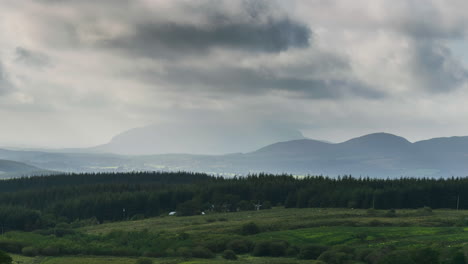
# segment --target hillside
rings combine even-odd
[[[34,175],[50,174],[54,172],[46,170],[33,166],[20,162],[13,161],[7,160],[0,160],[0,178],[5,178],[16,177]]]

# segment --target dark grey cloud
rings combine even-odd
[[[34,51],[21,47],[17,47],[15,50],[15,61],[24,65],[31,67],[39,68],[43,68],[51,65],[51,62],[48,56],[40,52]]]
[[[231,66],[232,67],[220,67],[216,69],[204,70],[191,67],[185,67],[177,66],[169,68],[164,74],[153,72],[135,73],[139,79],[151,83],[161,82],[174,90],[189,92],[207,93],[213,95],[224,97],[230,94],[253,95],[259,95],[274,91],[279,91],[288,92],[291,97],[299,96],[314,99],[326,99],[341,98],[345,96],[353,96],[377,99],[386,95],[376,90],[357,80],[344,78],[328,79],[318,77],[314,78],[303,76],[283,76],[273,71],[258,70]]]
[[[286,18],[280,19],[271,19],[266,22],[257,23],[229,22],[216,23],[214,20],[212,25],[200,26],[202,25],[170,23],[142,24],[136,25],[132,34],[113,39],[108,40],[104,43],[102,43],[104,47],[115,48],[138,55],[148,57],[165,57],[169,54],[187,54],[204,53],[216,47],[254,52],[281,52],[293,47],[303,48],[309,46],[309,42],[312,35],[311,30],[306,26],[293,20]]]
[[[419,80],[422,87],[430,92],[441,93],[457,89],[462,84],[468,80],[468,70],[458,61],[451,54],[450,50],[434,41],[429,41],[416,41],[415,48],[412,57],[413,64],[411,66],[415,77]]]

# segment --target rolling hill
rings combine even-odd
[[[301,175],[327,175],[331,176],[346,175],[369,177],[437,177],[468,176],[468,137],[436,138],[412,143],[404,138],[395,135],[384,133],[376,133],[352,139],[339,143],[330,143],[309,139],[300,139],[275,143],[251,152],[217,155],[169,154],[147,155],[123,155],[99,153],[63,153],[57,152],[0,150],[0,159],[14,160],[42,168],[68,172],[133,171],[151,171],[155,170],[172,171],[187,170],[226,175],[243,174],[254,172],[287,173]]]
[[[50,174],[54,172],[52,171],[46,170],[20,162],[7,160],[0,160],[0,178],[7,178],[24,176],[37,175]]]

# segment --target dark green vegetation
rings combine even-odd
[[[468,208],[468,179],[461,178],[441,179],[405,179],[389,180],[345,177],[334,179],[323,177],[311,177],[297,178],[290,176],[258,175],[241,178],[228,179],[197,173],[143,173],[58,175],[5,180],[0,182],[0,220],[3,230],[30,230],[52,228],[59,224],[85,225],[91,223],[102,223],[106,221],[134,220],[166,214],[175,210],[180,217],[198,214],[202,212],[227,212],[255,210],[257,205],[259,209],[267,209],[274,205],[289,208],[357,208],[364,209],[421,208],[425,206],[433,208]],[[389,217],[395,213],[388,211]]]
[[[454,210],[457,206],[461,209],[468,208],[468,179],[406,179],[390,180],[312,177],[297,178],[290,176],[259,175],[242,178],[227,179],[200,174],[179,172],[175,173],[145,173],[60,175],[0,181],[0,222],[3,234],[0,238],[0,249],[15,254],[13,258],[38,263],[230,263],[237,260],[242,263],[361,263],[371,264],[392,263],[465,263],[468,237],[468,211]],[[168,216],[169,211],[177,211],[177,216]]]

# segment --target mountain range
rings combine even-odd
[[[347,175],[370,177],[437,177],[468,176],[468,137],[435,138],[412,143],[402,137],[386,133],[375,133],[356,138],[340,143],[331,143],[309,139],[300,139],[280,142],[268,145],[251,152],[217,155],[173,154],[143,155],[124,155],[104,153],[83,153],[83,149],[73,153],[38,151],[25,151],[0,149],[0,165],[1,177],[29,175],[33,172],[41,173],[50,171],[73,172],[134,171],[162,170],[175,171],[179,170],[196,171],[225,175],[245,174],[258,172],[285,173],[300,175],[326,175],[330,176]]]

